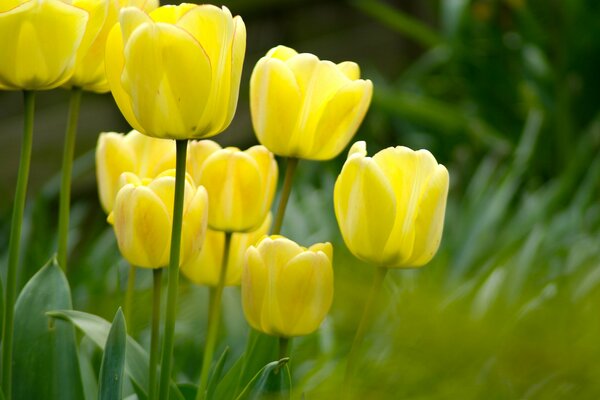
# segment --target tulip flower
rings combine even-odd
[[[315,55],[303,53],[299,54],[291,48],[279,46],[269,51],[256,65],[251,76],[250,87],[251,112],[253,127],[260,143],[279,156],[317,160],[326,160],[336,157],[354,136],[368,109],[372,95],[372,84],[370,80],[360,79],[360,71],[358,65],[352,62],[343,62],[339,64],[320,60]]]
[[[333,298],[332,246],[328,243],[316,244],[307,249],[282,236],[272,236],[264,238],[256,245],[247,250],[242,279],[242,301],[244,313],[248,322],[253,328],[266,334],[289,338],[294,336],[307,335],[318,329],[328,312]]]
[[[80,47],[88,48],[90,39],[85,37],[88,12],[65,1],[57,0],[11,0],[0,2],[0,53],[2,57],[0,64],[0,89],[11,90],[48,90],[60,86],[70,78],[74,71],[77,52]]]
[[[123,184],[116,197],[114,208],[108,218],[109,222],[113,224],[119,248],[124,258],[131,264],[139,267],[158,268],[167,266],[169,259],[172,220],[175,185],[175,170],[169,170],[160,174],[154,179],[141,179],[132,173],[124,173],[121,178]],[[204,187],[196,187],[189,176],[185,180],[183,219],[181,247],[181,263],[194,256],[200,251],[205,235],[207,219],[208,197]]]
[[[246,34],[245,25],[239,16],[233,17],[226,7],[220,8],[210,5],[182,4],[178,6],[163,6],[148,14],[136,8],[128,7],[121,11],[119,24],[115,25],[108,37],[106,51],[106,70],[109,84],[117,105],[131,126],[147,135],[160,138],[183,139],[201,138],[215,135],[221,132],[230,124],[236,108],[245,49]]]
[[[190,143],[190,148],[188,160],[188,170],[197,185],[201,185],[205,187],[208,193],[211,204],[208,224],[211,229],[228,232],[246,232],[256,230],[263,222],[270,208],[276,190],[278,170],[272,153],[262,146],[254,146],[244,151],[231,147],[221,149],[219,145],[209,139]]]
[[[175,168],[175,143],[170,140],[151,138],[133,130],[125,135],[113,132],[101,133],[99,137],[96,149],[96,168],[99,196],[103,208],[108,214],[112,211],[116,195],[120,188],[119,184],[121,174],[125,172],[133,173],[141,179],[154,178],[164,171]]]
[[[440,243],[442,234],[449,180],[448,172],[444,166],[439,164],[431,153],[426,150],[414,151],[405,147],[391,147],[383,150],[372,157],[367,157],[365,142],[356,142],[352,148],[334,187],[334,206],[337,219],[344,241],[352,253],[358,258],[381,267],[402,268],[419,267],[429,262],[436,253]]]
[[[224,255],[225,237],[225,232],[217,231],[208,228],[202,249],[198,256],[190,259],[186,263],[181,266],[181,272],[189,279],[196,284],[207,285],[214,287],[218,285]],[[246,250],[252,245],[256,244],[263,236],[267,235],[271,225],[272,217],[268,214],[262,225],[257,230],[246,233],[233,233],[230,244],[224,285],[229,286],[241,285],[241,279]]]
[[[123,1],[115,0],[73,0],[73,5],[89,12],[89,19],[85,32],[85,41],[90,42],[89,46],[81,46],[77,52],[75,69],[73,75],[65,85],[67,87],[79,87],[84,90],[102,93],[109,91],[109,86],[107,81],[104,61],[106,42],[108,35],[113,27],[117,23],[120,9],[126,6],[134,6],[148,12],[158,8],[158,0],[127,0]]]

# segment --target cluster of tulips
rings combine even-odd
[[[171,372],[179,270],[194,283],[210,286],[209,318],[197,398],[204,398],[218,334],[223,286],[241,285],[243,311],[249,325],[255,330],[280,338],[280,357],[286,357],[288,339],[316,331],[328,313],[333,297],[333,250],[330,243],[316,243],[307,248],[280,234],[298,160],[328,160],[338,156],[349,143],[366,114],[372,97],[372,82],[361,79],[358,65],[352,62],[332,63],[281,45],[273,48],[255,64],[250,81],[250,104],[253,129],[260,144],[243,151],[233,147],[223,148],[207,138],[225,131],[235,114],[246,45],[246,32],[243,20],[224,7],[188,4],[160,7],[153,1],[113,0],[0,0],[0,37],[15,37],[1,42],[0,89],[25,91],[25,130],[11,233],[3,343],[3,386],[6,397],[10,399],[12,322],[19,243],[33,127],[33,91],[63,87],[73,91],[63,162],[58,242],[58,264],[66,268],[71,165],[81,90],[111,92],[120,110],[133,129],[129,134],[101,133],[96,150],[96,165],[100,202],[115,233],[120,253],[131,265],[130,282],[137,267],[153,269],[155,284],[149,379],[149,398],[167,399]],[[376,266],[375,282],[350,354],[348,369],[351,373],[357,346],[361,343],[372,304],[388,268],[422,267],[435,255],[441,239],[448,186],[448,171],[427,151],[392,146],[369,158],[364,141],[353,145],[334,187],[334,207],[342,236],[349,250],[358,258]],[[162,342],[159,349],[160,282],[163,267],[168,271],[168,291]],[[278,183],[277,155],[287,161],[277,211],[270,214]]]

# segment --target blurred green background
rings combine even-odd
[[[374,81],[374,102],[356,138],[367,141],[370,154],[388,146],[399,145],[428,149],[450,170],[451,184],[444,237],[437,258],[421,270],[392,271],[377,305],[379,311],[363,347],[355,391],[364,399],[600,399],[600,56],[600,2],[593,0],[359,0],[355,1],[239,0],[223,2],[235,13],[244,17],[249,35],[238,111],[231,128],[214,139],[223,144],[247,147],[255,142],[249,118],[248,83],[253,64],[270,48],[280,43],[337,62],[348,60],[359,62],[364,76]],[[325,164],[301,162],[283,233],[306,245],[325,240],[335,243],[336,298],[330,316],[318,333],[294,341],[291,354],[295,397],[329,399],[338,397],[345,360],[373,273],[372,268],[353,259],[344,247],[333,215],[332,198],[333,183],[346,155]],[[119,255],[112,232],[99,205],[95,185],[93,151],[99,131],[128,131],[110,95],[84,94],[74,179],[69,279],[75,308],[111,319],[124,294],[127,266]],[[60,161],[68,94],[59,90],[38,95],[32,169],[26,220],[20,286],[47,261],[55,249]],[[0,264],[5,274],[9,223],[21,132],[22,94],[0,91]],[[178,381],[197,382],[205,331],[207,291],[182,280],[175,352]],[[219,346],[230,345],[235,356],[243,350],[248,329],[241,313],[238,288],[226,289],[223,337]],[[151,272],[138,272],[135,319],[129,329],[146,346],[149,338]]]

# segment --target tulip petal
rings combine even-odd
[[[225,285],[240,285],[245,255],[248,248],[257,244],[258,241],[268,233],[272,222],[272,217],[269,213],[259,228],[252,232],[246,233],[233,233],[232,235],[230,247],[228,264]]]
[[[264,305],[270,301],[267,292],[269,284],[269,271],[258,250],[254,247],[250,247],[246,253],[246,260],[242,276],[242,301],[244,314],[251,327],[261,331],[266,332],[263,328],[262,321],[262,317]]]
[[[189,189],[188,195],[189,201],[186,202],[183,213],[182,231],[181,250],[181,263],[184,263],[188,258],[193,257],[200,253],[204,242],[207,228],[208,210],[208,196],[204,187],[200,186],[194,191],[190,184],[186,184]]]
[[[75,64],[76,52],[82,41],[88,19],[87,12],[58,0],[47,0],[43,1],[29,1],[0,14],[0,52],[3,56],[0,65],[0,85],[13,89],[38,90],[48,90],[61,85],[71,76]]]
[[[419,207],[419,201],[423,188],[429,177],[434,171],[438,164],[432,154],[425,150],[414,151],[408,148],[400,146],[399,147],[383,149],[372,158],[392,184],[397,203],[397,208],[395,216],[394,229],[391,233],[386,248],[386,252],[395,252],[398,258],[392,263],[397,264],[411,257],[415,240],[415,221]]]
[[[282,45],[278,45],[267,52],[265,57],[270,58],[274,58],[278,59],[282,61],[285,61],[299,54],[293,49]]]
[[[207,229],[203,246],[200,252],[183,263],[181,267],[181,272],[189,279],[193,282],[200,285],[217,286],[219,279],[223,253],[224,239],[225,233]]]
[[[349,82],[338,91],[325,106],[315,131],[314,138],[313,147],[310,152],[313,156],[310,159],[324,160],[333,158],[337,156],[354,136],[360,125],[369,107],[372,96],[372,83],[368,80],[359,80],[357,81]]]
[[[191,10],[198,6],[195,4],[187,3],[183,3],[177,6],[173,5],[167,5],[157,8],[150,13],[152,20],[156,22],[162,22],[175,25],[179,20]]]
[[[209,156],[215,152],[221,149],[221,146],[217,143],[211,140],[205,140],[195,141],[189,141],[188,147],[187,160],[187,171],[192,177],[195,183],[199,186],[201,171],[204,163]]]
[[[145,133],[151,136],[177,139],[190,136],[202,129],[198,125],[198,114],[204,110],[207,101],[206,94],[210,92],[212,77],[210,61],[200,44],[182,29],[162,23],[153,24],[147,23],[135,28],[125,47],[125,67],[122,80],[126,90],[130,93],[133,107],[133,111],[140,124],[147,128]]]
[[[131,148],[137,157],[137,165],[136,173],[142,178],[154,178],[164,171],[176,168],[176,150],[175,141],[168,139],[162,139],[150,137],[134,130],[126,135],[125,141]]]
[[[394,190],[387,178],[372,159],[356,155],[350,158],[344,166],[335,184],[334,193],[334,204],[335,212],[342,235],[347,246],[358,258],[371,262],[380,264],[387,263],[389,255],[383,252],[396,216],[396,199],[394,195]]]
[[[250,89],[252,123],[259,142],[278,155],[292,155],[292,149],[289,136],[291,127],[295,127],[301,102],[301,92],[293,73],[284,62],[276,59],[263,58],[257,64],[251,76]]]
[[[277,185],[278,173],[278,167],[273,155],[273,154],[264,147],[265,146],[254,146],[245,151],[246,154],[253,158],[257,165],[262,184],[259,190],[262,195],[262,203],[259,208],[261,214],[266,215],[271,206],[275,193]]]
[[[360,79],[360,70],[359,65],[354,62],[353,62],[348,61],[337,64],[338,69],[349,79],[353,81]]]
[[[429,178],[422,191],[421,197],[419,201],[419,208],[415,223],[415,243],[413,253],[410,259],[406,261],[406,266],[418,267],[426,264],[431,260],[438,250],[441,240],[442,235],[448,190],[449,180],[448,172],[444,166],[438,165],[435,171]]]

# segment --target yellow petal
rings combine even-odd
[[[327,242],[325,243],[318,243],[311,246],[307,249],[313,252],[322,252],[328,259],[331,263],[333,260],[333,248],[331,244],[332,243]]]
[[[85,11],[58,0],[45,0],[41,1],[29,1],[0,14],[0,52],[3,56],[0,65],[0,84],[11,89],[42,90],[52,89],[64,83],[72,75],[75,64],[76,52],[82,41],[88,17]]]
[[[269,285],[269,272],[258,250],[254,247],[250,247],[247,251],[246,256],[246,260],[243,271],[241,293],[242,291],[242,303],[244,314],[250,326],[259,331],[265,332],[262,325],[263,313],[264,304],[268,302],[267,292]]]
[[[271,208],[277,185],[278,173],[278,166],[272,153],[263,146],[254,146],[245,151],[246,154],[253,158],[257,165],[260,173],[262,184],[259,190],[262,195],[262,203],[260,207],[260,213],[263,215],[262,220]]]
[[[163,203],[151,190],[144,186],[127,185],[120,190],[117,196],[113,213],[115,231],[119,248],[124,258],[133,265],[140,267],[156,268],[166,266],[168,262],[168,249],[170,245],[170,233],[171,219],[169,213]]]
[[[372,96],[372,84],[370,80],[359,80],[348,83],[339,90],[324,107],[322,114],[315,131],[314,135],[315,139],[313,143],[313,147],[310,152],[311,159],[322,160],[330,159],[336,157],[344,149],[355,134],[359,127],[368,109]]]
[[[101,133],[99,137],[96,149],[96,174],[97,178],[99,195],[102,207],[107,214],[113,209],[115,198],[117,194],[119,177],[123,172],[135,170],[136,160],[135,155],[129,147],[123,145],[124,136],[116,133]]]
[[[283,156],[297,156],[291,144],[289,137],[296,124],[301,103],[301,94],[300,89],[292,72],[285,63],[277,59],[263,58],[257,64],[251,76],[250,87],[251,115],[254,129],[259,142],[275,154]]]
[[[204,187],[200,186],[195,190],[189,185],[185,185],[190,188],[187,194],[190,200],[185,202],[186,205],[183,212],[183,218],[180,262],[183,263],[199,254],[203,245],[207,228],[208,212],[208,196]]]
[[[204,163],[209,156],[215,152],[221,149],[221,146],[217,143],[211,140],[205,140],[195,141],[196,140],[188,142],[187,163],[187,171],[192,177],[195,183],[199,186],[201,171]]]
[[[181,272],[194,283],[201,285],[217,286],[218,284],[222,261],[225,233],[207,229],[205,239],[201,251],[196,255],[187,260],[181,267]]]
[[[294,49],[281,45],[275,47],[268,51],[266,55],[266,57],[270,58],[274,58],[278,59],[282,61],[286,61],[291,58],[297,55],[298,54]]]
[[[136,169],[136,173],[143,178],[154,178],[166,170],[175,169],[176,163],[176,150],[175,141],[168,139],[161,139],[150,137],[134,130],[127,134],[125,140],[132,149],[136,155],[137,164]]]
[[[334,207],[337,220],[346,245],[355,256],[371,263],[381,265],[389,262],[390,255],[384,252],[384,247],[393,228],[393,224],[396,214],[396,201],[393,189],[386,177],[372,159],[353,154],[346,162],[335,184],[334,193]]]
[[[427,264],[433,257],[438,250],[442,235],[448,190],[449,180],[448,172],[444,166],[438,165],[436,169],[425,184],[419,202],[419,208],[415,222],[415,243],[413,253],[410,259],[406,261],[405,266],[418,267]]]
[[[162,22],[172,24],[176,24],[179,19],[183,17],[186,13],[198,6],[197,5],[188,3],[183,3],[177,6],[173,5],[168,5],[162,6],[156,9],[150,13],[150,17],[156,22]]]
[[[360,69],[358,65],[356,63],[347,61],[337,64],[338,69],[349,79],[353,81],[356,80],[360,79]]]
[[[232,236],[225,285],[240,285],[244,261],[245,254],[248,248],[257,244],[258,241],[267,234],[270,228],[272,220],[272,216],[269,213],[259,228],[253,232],[245,233],[234,233]]]

